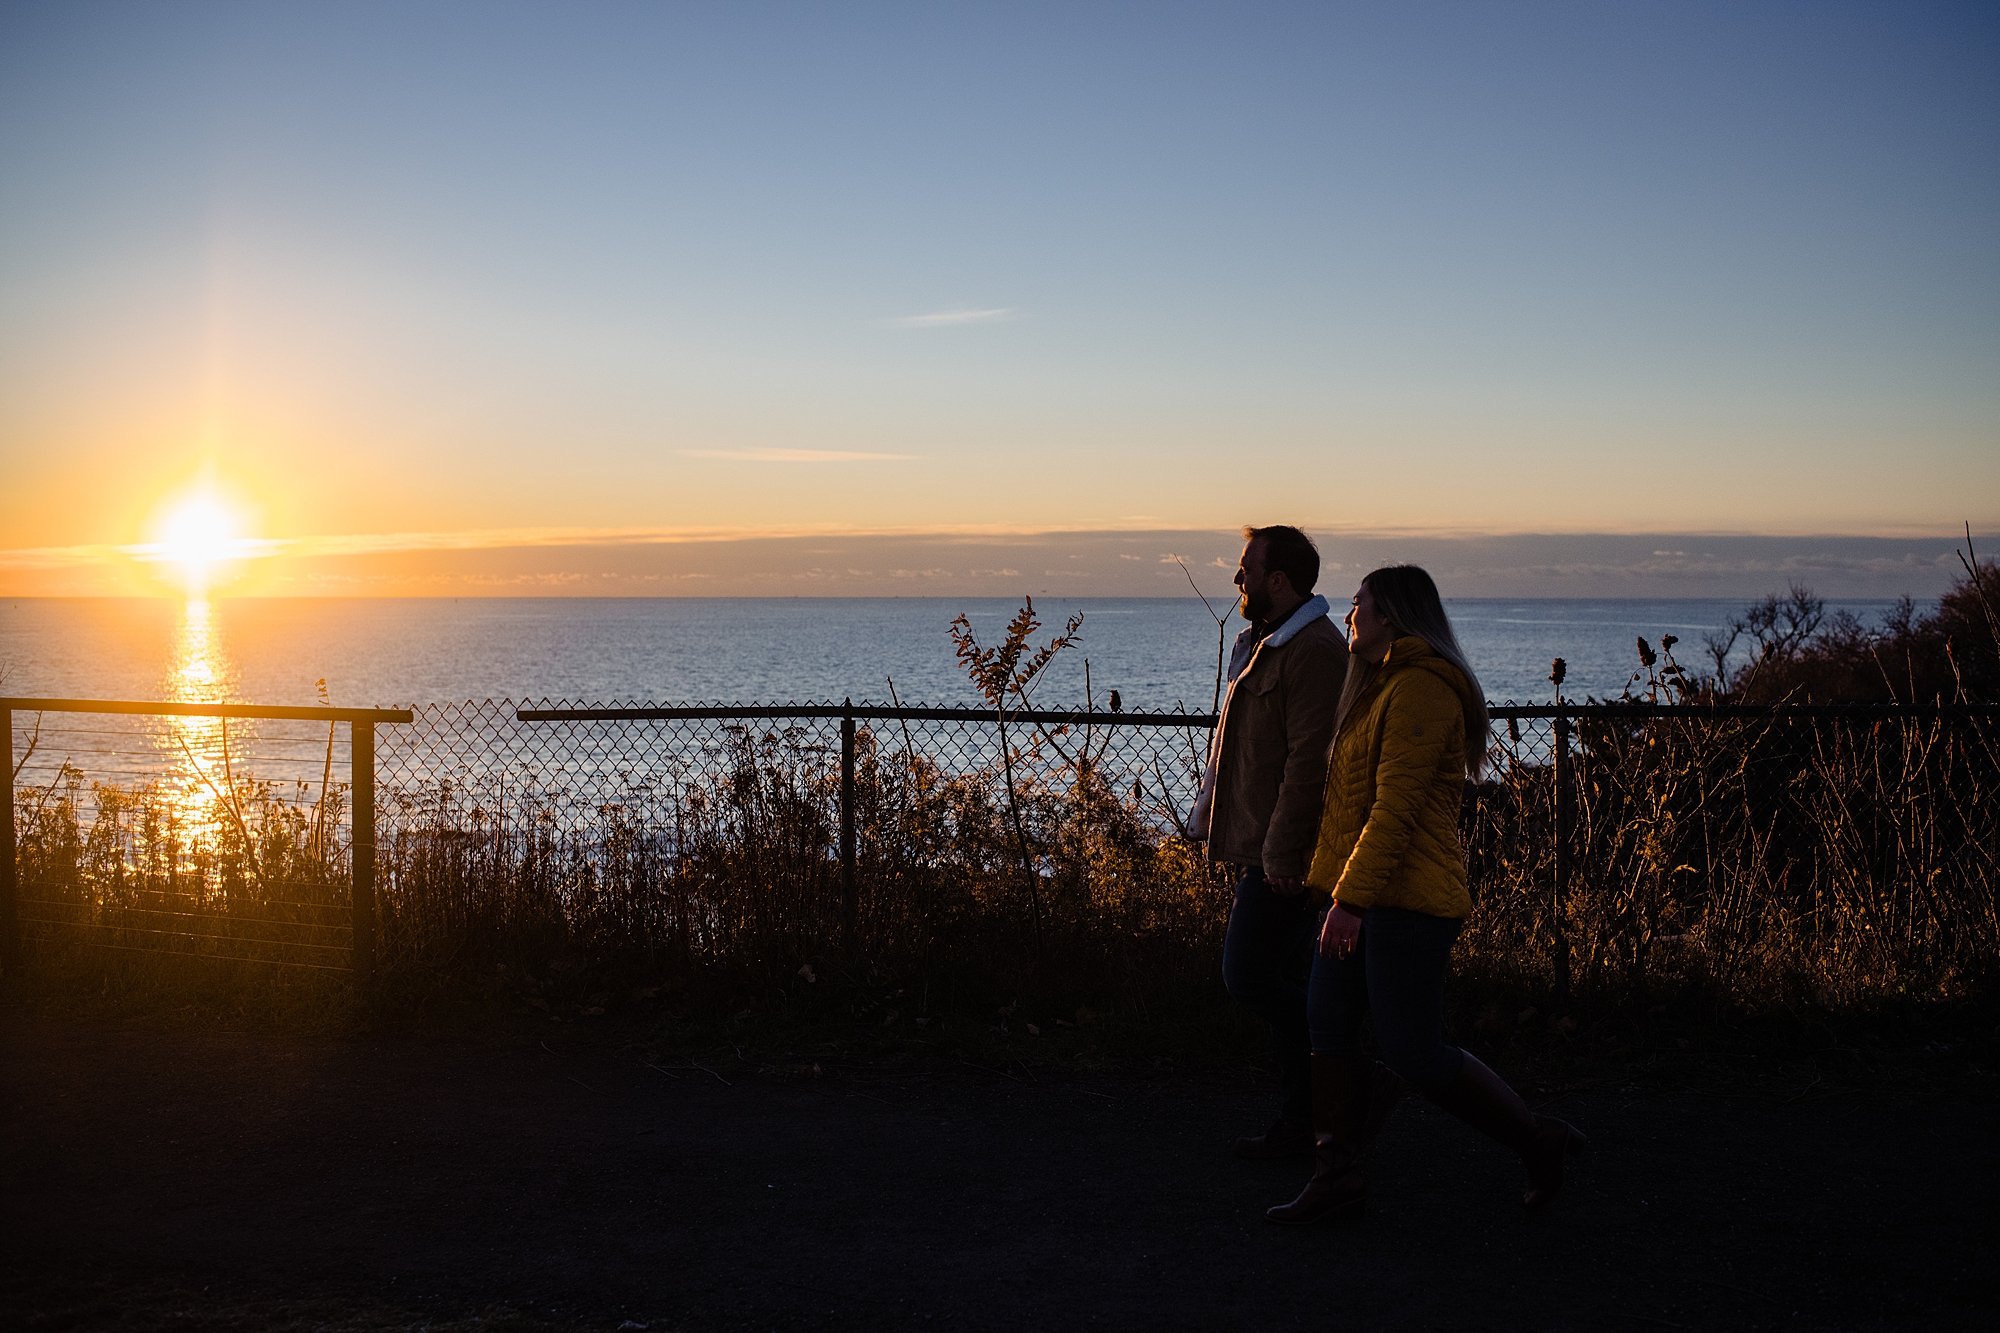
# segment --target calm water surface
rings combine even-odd
[[[334,704],[391,706],[476,699],[686,702],[891,701],[942,705],[977,702],[954,656],[949,625],[963,611],[982,643],[997,643],[1019,603],[998,599],[717,599],[211,600],[19,599],[0,603],[0,694],[23,696],[316,703],[320,680]],[[1678,658],[1693,671],[1707,664],[1701,640],[1745,608],[1740,600],[1468,599],[1451,602],[1450,611],[1491,700],[1547,701],[1550,659],[1566,658],[1568,697],[1616,695],[1637,666],[1634,637],[1679,636]],[[1208,611],[1195,599],[1050,599],[1037,601],[1045,639],[1075,612],[1085,616],[1078,645],[1062,656],[1034,698],[1052,708],[1083,703],[1086,677],[1099,706],[1114,687],[1126,708],[1207,710],[1214,692],[1218,631]],[[1828,603],[1875,624],[1893,602]]]

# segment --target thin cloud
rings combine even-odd
[[[739,541],[890,539],[928,540],[946,544],[1036,544],[1044,540],[1109,536],[1111,532],[1061,530],[1029,525],[980,523],[972,524],[888,525],[801,524],[655,527],[627,526],[549,526],[301,535],[291,538],[242,538],[237,554],[245,560],[272,557],[334,557],[554,547],[608,547],[698,544]],[[0,547],[0,570],[57,570],[107,566],[124,561],[158,559],[161,549],[154,543],[81,543],[61,546]],[[831,548],[817,548],[805,554],[831,553]]]
[[[132,555],[129,547],[103,544],[78,545],[63,547],[40,547],[0,550],[0,568],[29,570],[58,569],[96,565]]]
[[[926,328],[949,327],[1004,322],[1017,317],[1017,309],[1010,307],[998,308],[963,308],[899,317],[889,321],[893,326],[911,328]]]
[[[167,563],[178,559],[166,544],[149,542],[132,544],[90,544],[0,549],[0,568],[29,570],[77,568],[103,565],[121,560],[134,560],[149,563]],[[218,558],[232,561],[253,560],[281,553],[287,544],[272,539],[240,538],[229,543],[226,551]]]
[[[721,450],[699,449],[679,451],[684,457],[760,463],[841,463],[907,461],[917,457],[909,454],[881,452],[783,448],[753,448],[737,450]]]

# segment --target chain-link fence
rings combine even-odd
[[[16,959],[22,939],[83,942],[112,950],[181,954],[303,968],[367,971],[372,940],[373,728],[409,719],[406,711],[177,703],[0,699],[0,740],[8,757],[0,788],[13,819],[0,822],[0,955]]]
[[[1464,833],[1478,905],[1467,940],[1490,959],[1523,960],[1559,994],[1576,987],[1620,992],[1652,979],[1731,993],[1781,994],[1830,1001],[1957,993],[1987,980],[2000,953],[2000,706],[1666,704],[1627,701],[1495,709],[1498,763],[1469,803]]]
[[[1226,903],[1172,847],[1203,767],[1208,715],[1021,713],[1003,724],[989,711],[807,705],[758,709],[492,705],[420,711],[417,726],[396,736],[402,773],[424,772],[432,754],[494,757],[490,764],[462,763],[449,787],[424,778],[396,794],[397,885],[417,889],[442,846],[488,850],[487,862],[567,866],[571,926],[594,923],[597,940],[696,957],[741,942],[805,957],[827,938],[929,937],[952,909],[1043,919],[1124,913],[1150,901],[1181,931],[1214,934]],[[1747,974],[1834,989],[1853,982],[1958,985],[2000,941],[1991,902],[2000,802],[1994,800],[1994,709],[1730,707],[1620,703],[1498,707],[1486,781],[1469,786],[1463,831],[1477,905],[1470,938],[1564,991],[1698,966],[1731,986]],[[705,878],[708,911],[665,909],[654,885]],[[783,869],[748,898],[733,873]]]
[[[1043,883],[1067,876],[1082,818],[1112,818],[1129,846],[1158,846],[1174,834],[1193,795],[1212,719],[1199,714],[1008,712],[837,704],[677,708],[490,703],[417,708],[412,726],[385,732],[382,759],[385,936],[425,953],[468,938],[490,949],[525,932],[561,946],[679,960],[688,965],[746,952],[812,957],[833,943],[898,947],[947,916],[1025,917],[1026,928],[1040,936],[1058,895]]]
[[[1178,836],[1201,770],[1212,717],[1196,714],[1017,712],[824,704],[698,708],[494,702],[425,706],[376,729],[374,903],[349,893],[356,830],[350,727],[322,716],[188,719],[61,715],[11,700],[20,923],[33,938],[72,930],[124,948],[195,935],[204,951],[340,964],[363,906],[392,962],[614,963],[658,978],[803,966],[837,948],[894,970],[952,958],[1119,975],[1147,947],[1208,961],[1228,905],[1227,882]],[[1463,830],[1476,903],[1467,952],[1568,990],[1674,975],[1740,990],[1804,984],[1819,993],[1966,986],[2000,953],[1994,894],[2000,808],[1995,708],[1757,708],[1629,704],[1499,706],[1486,780],[1469,788]]]
[[[441,809],[454,818],[482,818],[505,807],[530,809],[585,837],[634,811],[658,814],[740,775],[745,764],[781,762],[804,770],[809,784],[834,801],[843,771],[851,778],[857,745],[872,761],[970,775],[1002,776],[1011,765],[1017,783],[1040,789],[1072,782],[1079,773],[1122,793],[1163,832],[1177,831],[1199,778],[1213,716],[1203,714],[1016,711],[999,718],[990,710],[837,704],[677,707],[489,702],[417,707],[410,726],[383,733],[380,763],[385,828],[418,828],[434,822]]]

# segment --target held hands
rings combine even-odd
[[[1266,874],[1265,883],[1273,892],[1282,896],[1294,896],[1302,892],[1306,886],[1304,877],[1277,877]]]
[[[1318,950],[1322,957],[1345,959],[1352,955],[1357,944],[1362,925],[1362,915],[1336,902],[1327,912],[1319,935]]]

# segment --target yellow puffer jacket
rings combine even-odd
[[[1458,826],[1465,775],[1464,675],[1417,637],[1396,639],[1379,673],[1355,705],[1354,714],[1334,741],[1318,838],[1307,880],[1312,887],[1331,890],[1336,901],[1359,909],[1386,905],[1442,917],[1463,918],[1471,907]]]

